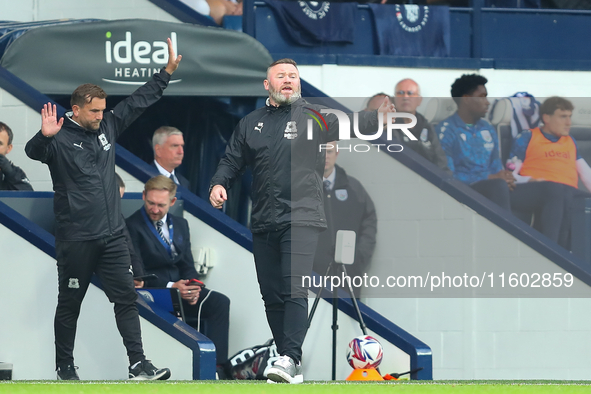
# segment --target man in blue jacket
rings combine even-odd
[[[181,59],[175,55],[170,38],[168,41],[169,58],[167,66],[109,112],[105,112],[107,95],[98,85],[82,84],[73,93],[71,99],[72,110],[58,120],[56,106],[48,102],[42,110],[42,128],[27,144],[25,150],[28,156],[49,166],[54,188],[54,211],[56,219],[56,247],[59,293],[54,325],[56,352],[56,368],[59,380],[79,380],[74,361],[73,352],[77,321],[82,302],[94,272],[100,277],[105,293],[114,304],[115,318],[129,358],[129,378],[137,380],[161,380],[170,378],[170,370],[156,368],[144,355],[133,279],[130,270],[130,256],[123,230],[125,225],[121,211],[120,196],[115,174],[115,142],[119,135],[149,107],[160,99]]]

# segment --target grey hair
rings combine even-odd
[[[168,138],[173,135],[183,135],[183,133],[178,129],[174,127],[168,126],[162,126],[156,130],[153,135],[152,142],[152,146],[154,149],[156,145],[162,145]]]

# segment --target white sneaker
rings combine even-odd
[[[288,356],[284,356],[279,357],[279,358],[268,371],[267,375],[268,379],[267,383],[283,383],[298,384],[303,382],[303,377],[301,363],[296,364],[294,360]]]

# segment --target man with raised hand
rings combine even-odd
[[[129,378],[136,380],[162,380],[170,378],[170,369],[158,369],[144,356],[138,311],[135,301],[137,297],[130,269],[130,255],[123,231],[125,224],[121,211],[120,196],[115,174],[115,143],[120,134],[150,106],[160,99],[181,59],[175,55],[171,40],[168,39],[168,62],[165,68],[110,111],[106,112],[106,93],[98,85],[86,84],[77,87],[71,97],[72,110],[58,120],[56,105],[45,104],[41,112],[42,120],[41,130],[27,143],[25,150],[29,157],[47,164],[51,173],[54,191],[54,211],[56,219],[56,252],[58,272],[58,303],[54,322],[56,353],[56,369],[59,380],[79,380],[74,361],[73,352],[77,321],[82,303],[93,273],[98,275],[108,298],[114,305],[115,318],[129,358]]]

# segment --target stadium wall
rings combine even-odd
[[[0,292],[1,296],[0,313],[2,320],[0,327],[0,361],[13,364],[13,380],[23,380],[56,379],[53,322],[57,300],[56,264],[55,260],[4,226],[0,224],[0,249],[2,256],[0,267]],[[85,298],[78,322],[75,352],[75,364],[80,367],[80,375],[82,379],[98,380],[127,379],[127,356],[115,323],[112,305],[101,290],[91,285]],[[141,319],[144,349],[155,365],[169,367],[173,374],[173,379],[192,380],[192,351],[146,321]]]
[[[587,312],[591,306],[591,288],[579,282],[583,289],[579,298],[506,298],[511,296],[502,291],[493,296],[502,298],[419,298],[401,296],[397,298],[365,298],[362,289],[362,299],[366,304],[430,346],[433,352],[433,379],[587,379],[591,371],[591,362],[588,357],[591,348],[588,339],[591,334],[591,318]],[[383,278],[397,274],[395,266],[427,267],[460,265],[464,267],[488,267],[489,272],[497,270],[501,263],[512,267],[512,272],[565,272],[560,267],[528,246],[456,200],[388,155],[374,152],[361,154],[341,151],[338,161],[348,173],[361,181],[374,201],[378,215],[377,245],[368,275]],[[351,139],[350,144],[363,143]]]

